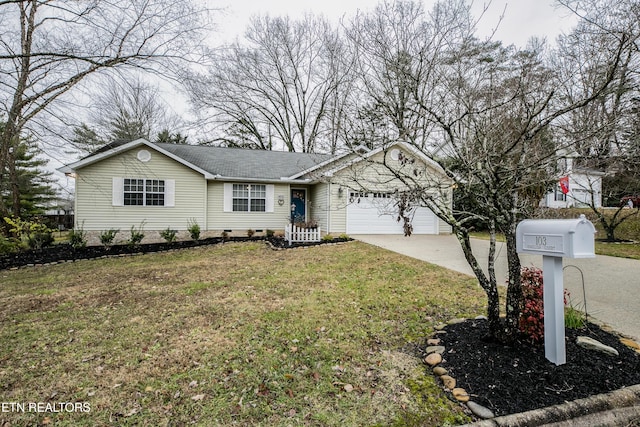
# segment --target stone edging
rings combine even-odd
[[[443,362],[443,355],[446,349],[440,345],[440,339],[436,336],[446,333],[445,326],[464,322],[469,319],[451,319],[447,324],[442,323],[434,327],[435,331],[431,338],[427,339],[426,356],[423,361],[431,368],[434,375],[439,378],[446,391],[450,393],[453,399],[466,406],[471,413],[481,420],[461,427],[530,427],[543,426],[553,422],[555,427],[565,427],[583,425],[614,425],[609,423],[603,424],[598,422],[609,419],[615,421],[615,425],[621,421],[640,419],[640,384],[613,391],[605,394],[596,395],[566,403],[516,414],[512,414],[496,418],[492,411],[471,400],[471,396],[463,389],[456,386],[456,380],[448,375],[447,369],[438,365]],[[640,345],[631,339],[623,336],[619,336],[621,343],[635,350],[640,354]],[[581,418],[583,423],[574,424],[569,420]],[[483,315],[475,319],[487,319]]]
[[[557,426],[608,425],[631,425],[626,422],[640,419],[640,383],[626,388],[553,406],[491,419],[487,419],[462,426],[466,427],[534,427],[547,425],[557,422]],[[574,421],[566,423],[570,420]]]

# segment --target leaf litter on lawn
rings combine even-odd
[[[47,414],[56,425],[134,424],[259,425],[321,425],[419,423],[426,424],[455,424],[468,419],[458,405],[448,400],[412,351],[403,350],[424,341],[436,323],[451,317],[474,316],[484,311],[484,297],[473,279],[358,242],[288,251],[273,251],[260,242],[236,243],[131,257],[102,259],[2,272],[0,276],[0,395],[12,401],[47,401],[54,390],[59,401],[88,401],[91,405],[91,413]],[[19,424],[40,422],[43,414],[1,414],[0,420]]]

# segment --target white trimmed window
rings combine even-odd
[[[268,213],[274,212],[274,185],[270,184],[256,184],[234,183],[224,183],[224,201],[223,208],[224,212],[245,212]]]
[[[174,206],[174,196],[175,180],[161,179],[127,178],[118,178],[113,178],[113,206],[147,206],[170,207]]]
[[[233,184],[232,209],[235,212],[266,212],[266,185],[260,184]]]

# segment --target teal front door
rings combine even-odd
[[[304,222],[306,221],[306,189],[291,189],[291,199],[292,203],[291,208],[291,221],[295,223]]]

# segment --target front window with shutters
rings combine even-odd
[[[258,184],[233,184],[232,205],[232,210],[235,212],[266,212],[266,185]]]
[[[123,183],[124,197],[124,206],[165,206],[165,180],[149,179],[137,179],[125,178]]]

